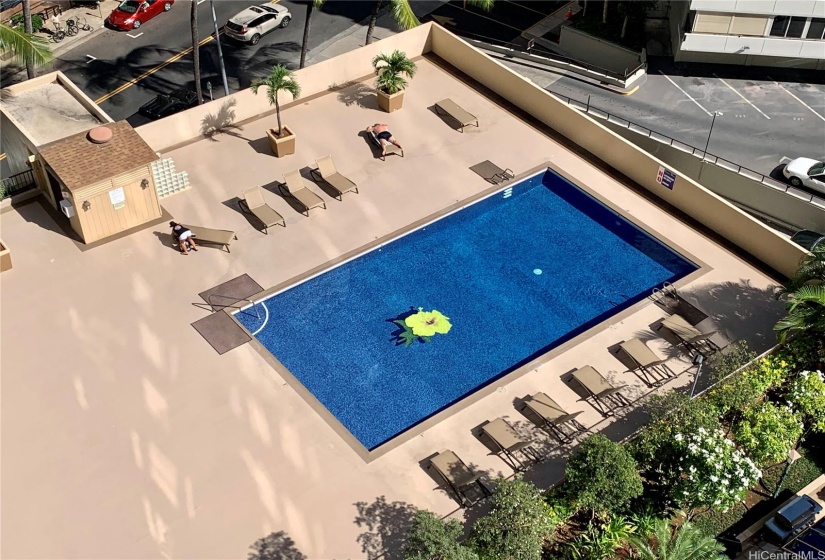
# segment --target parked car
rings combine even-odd
[[[791,236],[791,241],[810,251],[818,247],[825,247],[825,234],[819,233],[809,230],[802,230]]]
[[[823,507],[807,495],[793,497],[780,508],[773,518],[767,521],[764,525],[767,539],[779,544],[785,544],[813,524],[815,517],[822,511]]]
[[[275,29],[287,27],[293,16],[286,7],[276,4],[262,4],[257,6],[253,6],[242,11],[230,18],[224,27],[225,35],[230,38],[253,45],[257,44],[262,36]]]
[[[805,186],[820,193],[825,194],[825,162],[823,162],[808,158],[801,157],[791,160],[788,158],[782,158],[781,162],[786,164],[782,171],[783,175],[787,178],[792,185],[796,187]]]
[[[106,19],[106,23],[116,28],[123,30],[130,30],[137,29],[142,25],[162,12],[168,12],[172,7],[174,0],[123,0],[110,14]]]
[[[140,107],[139,112],[148,117],[154,119],[159,119],[182,111],[197,105],[197,97],[196,93],[186,89],[180,89],[174,91],[169,94],[161,94],[157,96],[152,100]]]

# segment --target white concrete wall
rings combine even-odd
[[[754,37],[693,33],[686,33],[680,48],[682,53],[689,51],[741,55],[743,59],[749,56],[773,56],[778,57],[811,59],[815,62],[825,59],[825,41],[766,37]],[[741,60],[740,64],[746,63]]]
[[[769,14],[774,15],[825,17],[825,0],[691,0],[690,5],[691,10],[703,11],[737,13]]]

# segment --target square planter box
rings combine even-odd
[[[7,246],[0,240],[0,273],[11,269],[12,267],[11,253]]]
[[[288,127],[283,126],[281,131],[287,134],[279,138],[276,134],[274,129],[268,129],[267,134],[271,150],[276,157],[282,157],[295,154],[296,136]]]
[[[379,108],[389,113],[402,108],[404,91],[400,91],[394,94],[387,94],[379,90],[377,93],[377,100]]]

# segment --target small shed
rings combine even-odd
[[[45,194],[69,220],[74,231],[87,243],[102,240],[134,227],[158,219],[162,214],[150,164],[159,157],[126,121],[102,125],[85,132],[78,133],[39,147],[37,157],[46,173],[49,186]]]

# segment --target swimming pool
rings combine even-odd
[[[678,280],[698,267],[549,169],[308,280],[261,300],[258,314],[238,311],[235,316],[366,449],[372,450],[439,411],[647,296],[653,287]],[[399,325],[393,322],[420,308],[438,310],[451,319],[452,329],[425,342],[418,340],[408,346],[398,343]]]

